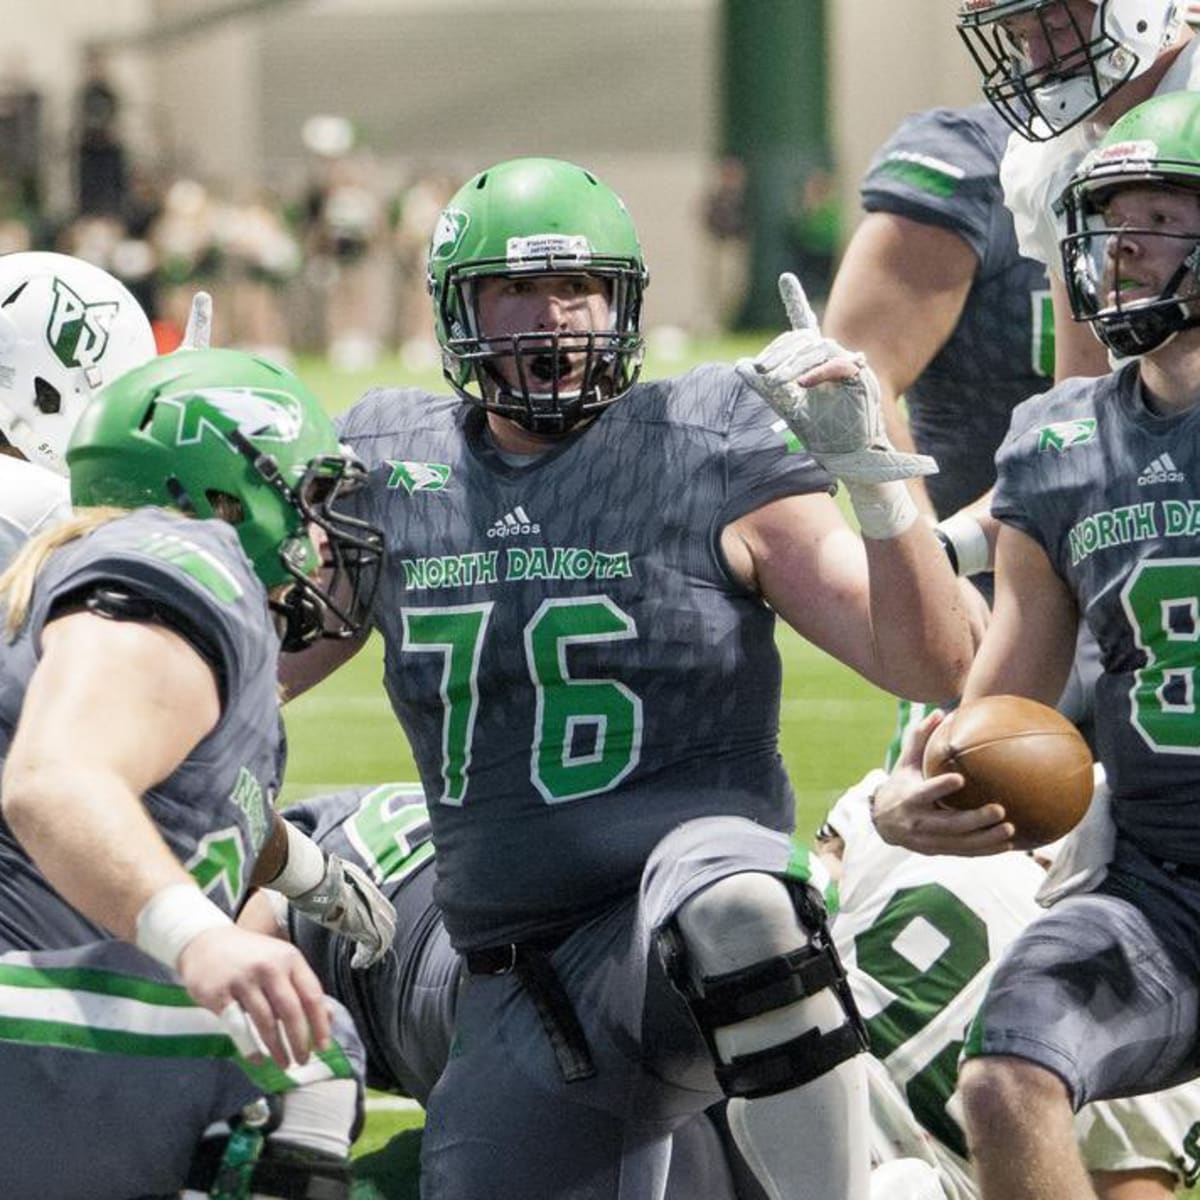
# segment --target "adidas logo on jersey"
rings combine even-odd
[[[1178,470],[1169,453],[1165,453],[1156,458],[1144,468],[1137,480],[1138,486],[1172,482],[1181,482],[1185,479],[1183,473]]]
[[[505,538],[520,535],[536,534],[541,532],[540,524],[532,522],[522,506],[518,505],[512,510],[506,513],[500,518],[488,529],[487,534],[488,538]]]

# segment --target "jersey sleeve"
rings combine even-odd
[[[717,529],[772,501],[787,496],[817,492],[832,493],[837,489],[832,477],[807,451],[781,418],[732,371],[724,372],[723,382],[729,390],[730,413],[726,438],[726,495],[717,524]]]
[[[246,672],[272,668],[268,660],[278,646],[263,589],[243,555],[234,530],[221,522],[180,519],[144,510],[100,528],[83,541],[70,546],[66,564],[46,572],[46,586],[39,585],[31,632],[36,640],[58,605],[86,591],[91,585],[110,586],[152,606],[155,617],[186,638],[209,662],[220,676],[222,697],[239,690]]]
[[[1001,181],[1006,205],[1011,212],[1021,254],[1043,263],[1057,276],[1062,275],[1059,242],[1066,230],[1058,201],[1075,168],[1095,140],[1094,135],[1089,138],[1086,124],[1070,130],[1049,142],[1030,143],[1014,133],[1008,144],[1001,165]]]
[[[989,126],[987,116],[977,109],[957,110],[937,109],[908,116],[874,157],[859,191],[865,211],[892,213],[924,224],[939,226],[958,234],[982,261],[988,248],[994,209],[1001,196],[998,171],[1003,138]]]

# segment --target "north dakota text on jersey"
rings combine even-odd
[[[609,553],[583,547],[506,547],[501,565],[499,550],[401,560],[407,589],[413,590],[433,590],[499,582],[516,582],[534,579],[569,580],[628,578],[632,574],[628,552]]]

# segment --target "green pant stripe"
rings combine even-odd
[[[298,1082],[271,1060],[252,1062],[242,1057],[229,1037],[223,1034],[151,1035],[55,1021],[0,1016],[0,1041],[121,1056],[184,1059],[223,1059],[235,1062],[257,1087],[266,1092],[278,1093],[294,1088]],[[341,1047],[335,1044],[315,1056],[335,1078],[353,1078],[352,1068]]]
[[[85,992],[136,1000],[144,1003],[169,1007],[194,1007],[195,1003],[182,986],[91,968],[34,966],[0,962],[0,986],[34,989],[48,989]]]
[[[56,1021],[14,1017],[0,1015],[0,1041],[16,1042],[118,1055],[169,1058],[227,1058],[236,1056],[232,1041],[224,1034],[149,1035]]]

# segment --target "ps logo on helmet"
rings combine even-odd
[[[60,279],[53,280],[54,300],[47,329],[47,339],[56,356],[64,366],[69,368],[94,366],[104,354],[108,344],[110,327],[119,309],[117,300],[88,304]]]
[[[458,209],[447,208],[441,212],[431,239],[430,260],[436,261],[452,257],[460,245],[470,223],[470,215]]]

